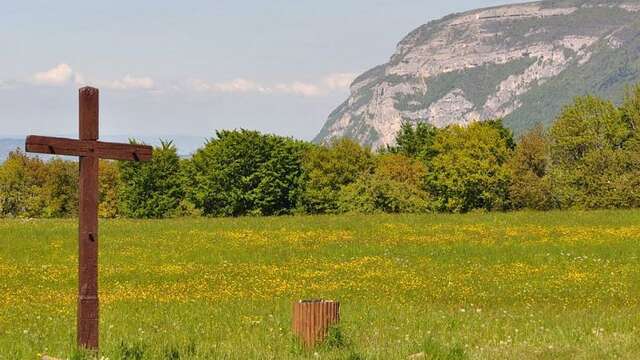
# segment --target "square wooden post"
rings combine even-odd
[[[97,350],[99,339],[99,309],[98,284],[98,186],[99,158],[93,154],[88,156],[80,156],[79,197],[79,256],[78,279],[79,279],[77,317],[77,342],[81,346]],[[79,139],[95,141],[98,139],[99,119],[99,90],[94,88],[82,88],[79,92]]]
[[[25,151],[37,153],[76,156],[80,156],[79,177],[79,245],[78,276],[77,331],[77,342],[79,347],[98,351],[99,339],[98,261],[98,234],[99,158],[129,161],[149,161],[152,157],[152,147],[146,145],[111,143],[98,141],[99,123],[99,89],[84,86],[79,91],[79,139],[71,139],[31,135],[26,138]]]

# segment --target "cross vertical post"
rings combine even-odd
[[[98,266],[98,184],[99,158],[93,153],[88,156],[80,156],[79,165],[80,170],[79,181],[79,255],[78,278],[79,279],[77,317],[77,342],[79,346],[91,349],[98,349],[99,329]],[[79,140],[98,141],[99,117],[99,90],[94,88],[86,87],[79,90]]]
[[[77,326],[77,343],[79,347],[98,351],[99,340],[98,258],[98,211],[99,189],[99,159],[104,159],[141,162],[151,160],[153,150],[151,146],[144,145],[115,143],[98,141],[99,135],[99,90],[90,86],[79,89],[79,139],[75,139],[30,135],[26,138],[25,145],[26,152],[73,156],[79,156],[79,226]]]

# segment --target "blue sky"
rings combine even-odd
[[[4,49],[0,61],[0,137],[35,133],[67,135],[77,132],[76,87],[89,84],[101,88],[101,134],[162,136],[181,135],[210,136],[216,128],[246,128],[309,139],[317,133],[329,113],[348,96],[348,83],[354,76],[388,60],[398,41],[417,26],[450,13],[514,2],[482,0],[431,1],[397,0],[362,0],[180,1],[3,1],[0,17],[0,43]]]

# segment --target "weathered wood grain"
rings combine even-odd
[[[308,301],[299,301],[294,303],[293,310],[292,325],[294,334],[296,334],[302,342],[305,347],[311,348],[324,341],[328,333],[329,328],[339,322],[340,316],[339,312],[340,306],[340,302],[321,300],[310,300]]]
[[[99,343],[99,309],[98,286],[98,214],[99,158],[92,154],[88,156],[80,156],[79,199],[79,258],[78,277],[77,340],[78,344],[84,347],[92,349],[98,349]],[[80,140],[88,141],[91,150],[95,150],[92,146],[97,138],[98,130],[98,91],[93,91],[89,88],[82,88],[79,92],[79,128]]]
[[[136,161],[147,161],[151,159],[153,150],[151,146],[144,145],[126,144],[96,141],[94,140],[81,140],[53,137],[31,135],[26,138],[25,146],[26,152],[73,156],[93,156],[104,159]]]
[[[99,158],[119,160],[148,161],[152,156],[151,146],[102,142],[98,141],[99,127],[99,89],[86,87],[79,90],[79,128],[80,140],[32,135],[26,138],[25,147],[27,152],[62,155],[79,156],[79,226],[78,279],[77,330],[77,342],[79,347],[97,351],[99,346],[99,307],[98,284],[98,247],[99,243],[98,224],[99,166]]]

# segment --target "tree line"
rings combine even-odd
[[[632,208],[640,205],[640,85],[629,89],[621,106],[594,96],[578,97],[564,109],[549,129],[538,126],[516,139],[500,120],[490,120],[463,126],[454,125],[438,129],[426,123],[404,123],[397,135],[395,145],[374,151],[346,138],[320,145],[285,137],[245,130],[219,131],[188,159],[181,159],[171,141],[163,141],[153,151],[153,160],[147,163],[100,161],[100,217],[158,218],[184,216],[240,216],[344,213],[348,212],[371,213],[467,212],[479,209],[487,211],[569,209]],[[0,167],[0,217],[68,217],[77,214],[78,162],[56,158],[46,161],[15,150]]]

